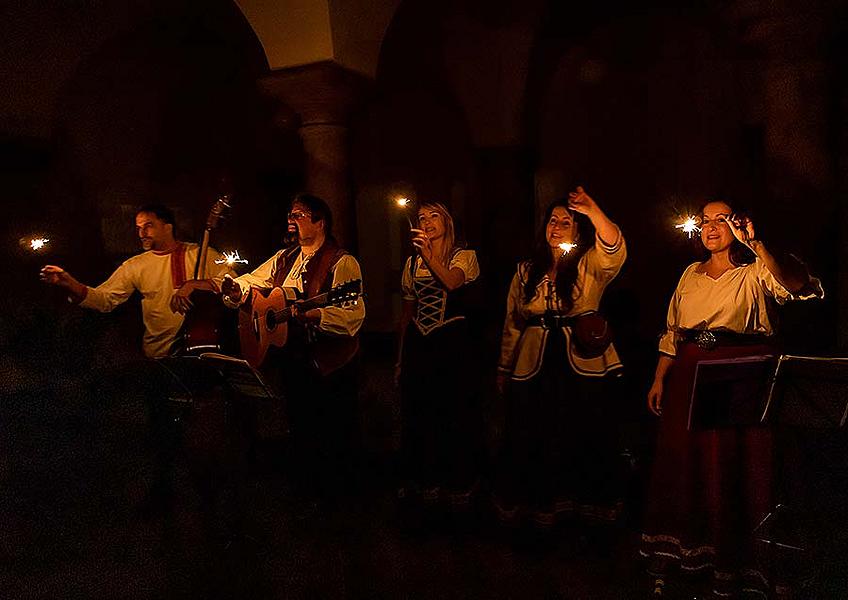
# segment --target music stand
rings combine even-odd
[[[182,356],[161,358],[154,360],[168,376],[169,389],[168,398],[182,405],[183,412],[181,416],[189,414],[189,410],[195,402],[195,397],[207,393],[218,406],[222,406],[229,416],[230,409],[239,409],[249,403],[249,399],[280,401],[280,398],[264,380],[259,372],[242,359],[218,353],[204,353],[198,356]],[[237,542],[257,542],[254,538],[238,530],[229,535],[221,551],[225,551]],[[243,484],[242,479],[236,478],[225,483],[233,493],[239,494]],[[233,430],[228,415],[225,436]],[[223,385],[224,393],[219,393]],[[205,398],[199,398],[201,403]],[[253,443],[252,436],[249,443]]]
[[[159,358],[154,360],[167,375],[169,400],[184,404],[189,404],[194,401],[194,395],[208,392],[218,385],[224,384],[234,391],[250,397],[270,399],[279,399],[279,397],[264,380],[259,372],[242,359],[216,353],[204,353],[199,356],[183,356]]]
[[[687,429],[692,430],[717,429],[758,425],[762,420],[761,416],[767,403],[768,393],[777,361],[774,355],[755,355],[727,359],[703,360],[696,364],[694,383],[691,394]]]
[[[832,357],[813,357],[782,355],[778,360],[768,398],[762,417],[762,422],[773,421],[786,425],[826,429],[845,428],[848,420],[848,358]]]
[[[154,363],[159,366],[161,372],[165,374],[166,395],[170,401],[183,405],[188,405],[192,403],[196,394],[207,392],[224,382],[217,370],[207,363],[203,362],[198,356],[174,356],[154,359]]]
[[[844,429],[848,420],[848,358],[813,357],[782,355],[778,359],[761,419],[765,423],[812,429]],[[778,504],[761,522],[754,530],[755,540],[764,546],[770,571],[774,570],[775,565],[780,565],[780,572],[789,580],[802,578],[805,564],[812,564],[812,539],[803,524],[806,520],[798,510],[793,510],[785,504]]]
[[[693,431],[749,427],[756,427],[762,424],[762,416],[767,405],[777,363],[779,357],[772,355],[753,355],[726,359],[702,360],[696,364],[689,409],[688,430]]]

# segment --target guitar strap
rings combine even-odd
[[[294,245],[294,246],[282,252],[277,259],[274,270],[273,283],[274,287],[281,287],[293,267],[294,262],[300,251],[300,245]]]
[[[353,337],[328,335],[311,329],[305,332],[307,345],[310,349],[311,360],[320,373],[325,376],[348,363],[358,350],[358,335]],[[308,262],[303,272],[303,281],[304,297],[309,298],[331,290],[333,277],[332,268],[347,252],[341,248],[332,240],[327,240]],[[301,250],[299,246],[294,247],[280,254],[275,267],[274,285],[280,288],[290,273]]]
[[[333,242],[328,240],[316,253],[316,254],[307,264],[305,269],[303,285],[307,298],[329,291],[332,286],[332,275],[331,270],[334,265],[347,253]]]
[[[309,261],[306,266],[303,275],[303,287],[304,297],[309,298],[328,291],[332,286],[332,268],[347,252],[336,245],[333,241],[327,240]],[[281,253],[276,262],[273,281],[275,287],[281,287],[290,273],[297,258],[301,251],[299,246],[296,246]]]

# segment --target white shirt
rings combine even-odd
[[[109,312],[124,302],[137,290],[142,296],[141,306],[144,325],[143,348],[145,355],[152,358],[167,356],[175,338],[184,321],[184,315],[171,311],[170,302],[176,287],[171,267],[172,253],[161,253],[147,251],[128,259],[103,283],[96,287],[87,287],[87,293],[80,306],[102,312]],[[231,271],[225,264],[214,264],[223,257],[214,248],[208,248],[206,272],[218,287],[224,274]],[[185,249],[183,262],[185,278],[190,280],[193,274],[199,248],[197,244],[181,243]]]
[[[695,270],[702,263],[693,263],[685,270],[671,299],[667,315],[666,330],[659,342],[659,352],[675,357],[678,345],[685,330],[721,329],[737,333],[774,335],[773,300],[779,304],[792,300],[801,300],[824,297],[819,279],[813,278],[802,293],[794,295],[779,283],[758,257],[753,263],[728,270],[716,279]]]
[[[527,326],[526,322],[533,317],[542,315],[548,310],[557,311],[560,307],[559,299],[549,286],[550,282],[547,275],[541,279],[530,302],[524,301],[524,286],[529,273],[529,262],[524,262],[519,265],[511,284],[507,302],[507,312],[503,330],[499,370],[511,374],[513,379],[521,380],[533,377],[540,369],[549,332],[540,326]],[[577,283],[572,295],[574,303],[568,315],[577,315],[598,309],[605,289],[620,270],[626,258],[626,246],[620,230],[615,245],[609,246],[596,236],[594,245],[582,256],[578,265]],[[600,376],[622,366],[612,343],[601,357],[589,359],[583,358],[573,352],[573,346],[570,342],[571,328],[564,325],[563,330],[569,342],[568,360],[575,372],[589,376]]]

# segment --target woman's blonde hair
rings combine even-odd
[[[441,215],[443,219],[445,230],[443,238],[443,250],[442,255],[437,258],[445,266],[449,265],[452,256],[455,248],[455,231],[453,219],[445,205],[438,202],[429,201],[421,203],[419,210],[429,210],[434,211]],[[416,212],[416,225],[420,227],[420,223]]]

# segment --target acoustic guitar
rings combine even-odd
[[[239,335],[242,356],[250,365],[258,368],[264,363],[269,347],[284,347],[288,337],[288,323],[293,314],[293,306],[287,304],[282,288],[276,287],[268,289],[252,289],[250,298],[239,310]],[[339,336],[322,336],[311,348],[312,359],[322,374],[327,374],[344,365],[352,358],[358,348],[358,343],[355,337]],[[337,285],[329,291],[297,303],[297,310],[303,312],[316,308],[356,303],[362,295],[362,283],[360,278]]]

